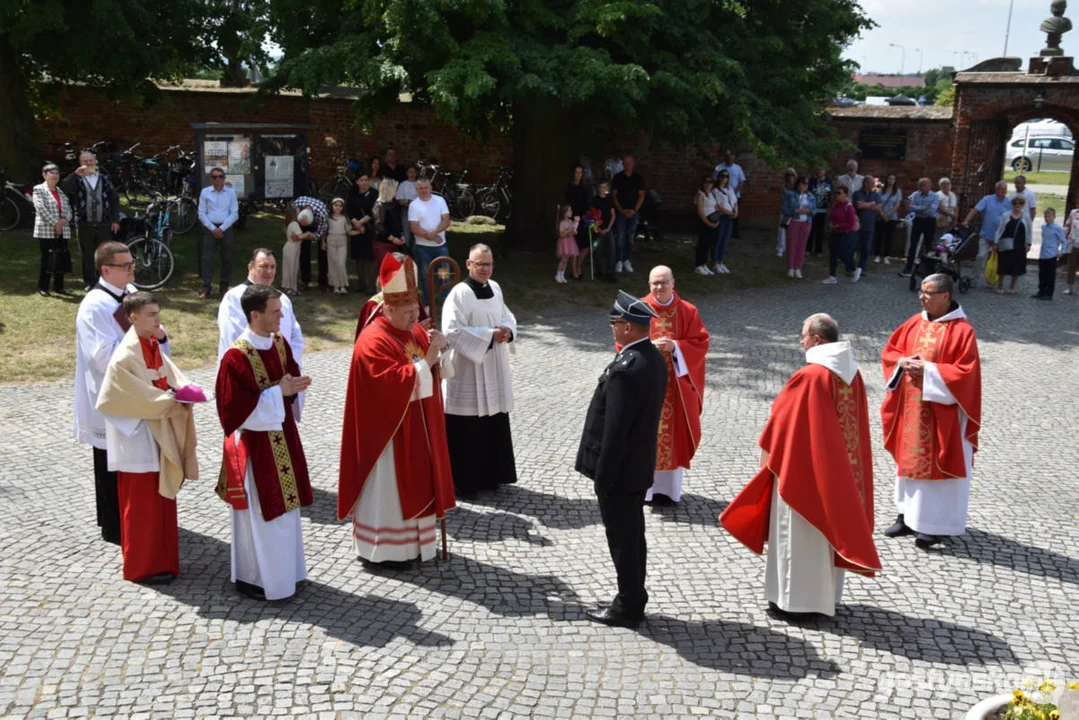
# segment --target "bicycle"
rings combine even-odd
[[[145,216],[136,216],[133,220],[142,230],[144,234],[136,236],[125,242],[133,258],[135,265],[134,285],[141,290],[153,290],[166,284],[173,274],[175,267],[174,255],[171,250],[171,239],[173,232],[170,222],[170,217],[176,200],[164,197],[158,194],[148,207]]]
[[[490,217],[501,224],[507,223],[511,215],[512,203],[512,169],[507,167],[499,167],[498,172],[498,177],[495,184],[477,187],[474,193],[477,199],[480,214]]]
[[[21,204],[27,201],[28,196],[32,198],[32,186],[21,186],[6,179],[6,168],[0,168],[0,232],[11,230],[19,226],[21,219]]]
[[[345,153],[341,152],[337,158],[337,169],[335,178],[321,187],[316,196],[320,199],[329,207],[334,198],[347,198],[355,181],[356,173],[360,166],[357,160],[347,161]]]
[[[441,168],[436,164],[430,164],[420,162],[420,177],[428,179],[431,183],[433,193],[441,196],[445,201],[453,219],[462,220],[470,216],[474,211],[476,202],[470,186],[466,181],[468,174],[468,170],[462,170],[460,177],[456,177],[450,172]]]

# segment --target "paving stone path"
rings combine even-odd
[[[120,549],[100,541],[94,522],[91,456],[70,438],[71,383],[65,382],[0,390],[0,540],[0,714],[4,717],[533,717],[958,718],[974,702],[1037,675],[1079,681],[1079,507],[1076,382],[1079,365],[1079,302],[1066,296],[1049,303],[976,291],[960,296],[978,333],[984,365],[984,416],[966,536],[929,553],[879,534],[892,520],[893,465],[881,447],[879,354],[890,332],[918,308],[916,298],[895,275],[877,271],[860,283],[825,287],[808,280],[794,287],[719,295],[698,303],[712,335],[703,439],[680,506],[648,511],[650,617],[638,632],[597,626],[585,620],[585,610],[614,593],[614,577],[590,483],[571,470],[587,402],[612,349],[603,314],[542,319],[521,328],[513,367],[519,405],[512,421],[521,483],[456,510],[449,520],[452,560],[399,572],[369,572],[350,555],[349,527],[334,520],[340,425],[349,352],[340,349],[305,358],[312,385],[301,429],[317,494],[303,521],[310,580],[292,601],[264,605],[238,595],[229,584],[229,513],[212,492],[220,457],[220,429],[211,407],[198,410],[203,475],[179,495],[182,576],[169,587],[149,588],[122,581]],[[877,541],[885,570],[878,579],[851,578],[837,617],[797,627],[767,617],[763,598],[763,562],[721,531],[716,516],[756,470],[756,442],[775,394],[802,359],[797,342],[801,319],[815,310],[833,313],[862,363],[873,420]],[[191,373],[196,381],[212,388],[212,368]],[[1029,296],[1037,277],[1028,273],[1020,288]]]

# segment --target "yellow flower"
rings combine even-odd
[[[1042,692],[1051,692],[1055,691],[1056,685],[1054,681],[1049,678],[1044,678],[1042,682],[1038,687],[1038,690]]]
[[[1070,690],[1079,690],[1079,682],[1074,682],[1076,683],[1070,683],[1066,685],[1066,688]]]
[[[1036,681],[1032,679],[1027,679],[1022,681],[1021,686],[1025,689],[1029,690],[1033,690],[1036,685]]]
[[[1018,705],[1023,703],[1026,699],[1025,694],[1020,690],[1014,690],[1013,693],[1013,704]]]
[[[1058,710],[1052,710],[1049,714],[1049,720],[1060,720],[1060,714]]]

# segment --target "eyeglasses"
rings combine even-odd
[[[488,268],[493,267],[493,262],[483,262],[473,261],[469,260],[468,262],[473,266],[480,268]]]
[[[122,264],[110,263],[103,264],[108,267],[112,267],[119,268],[123,270],[131,270],[136,266],[134,261]]]
[[[920,296],[932,296],[938,294],[943,294],[948,291],[931,291],[922,289],[919,293]]]
[[[45,171],[45,174],[50,175],[60,175],[59,170],[54,169]]]
[[[210,175],[211,179],[224,179],[226,175],[218,174],[212,174]]]

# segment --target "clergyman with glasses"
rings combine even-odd
[[[499,486],[517,482],[517,477],[509,415],[515,407],[509,360],[510,349],[517,333],[516,319],[507,306],[500,285],[491,278],[493,271],[493,253],[485,243],[471,246],[467,263],[468,277],[451,290],[444,303],[441,321],[443,333],[448,341],[454,374],[445,379],[445,403],[447,438],[457,498],[474,499],[480,491],[496,491]]]
[[[881,355],[887,391],[881,410],[885,447],[897,464],[896,493],[897,521],[883,533],[890,538],[914,535],[917,548],[925,549],[965,532],[974,455],[977,450],[981,419],[981,369],[976,336],[961,306],[955,301],[953,280],[946,274],[931,274],[922,281],[919,298],[923,312],[911,317],[892,334]]]

